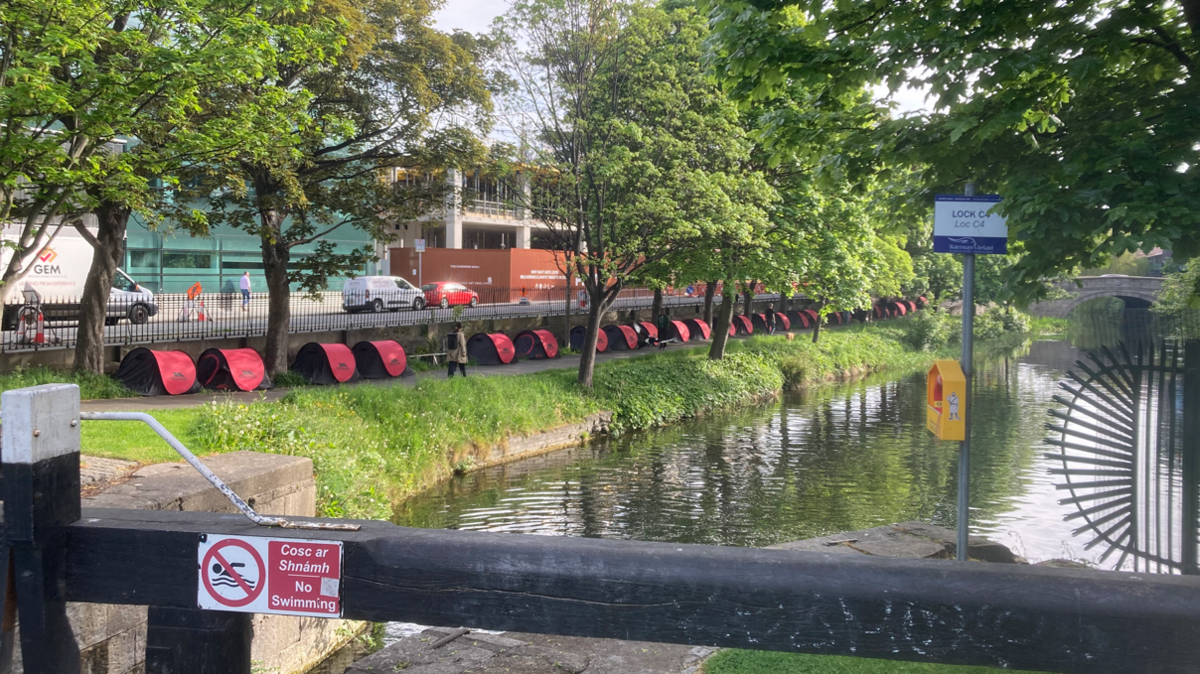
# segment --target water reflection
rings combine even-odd
[[[894,380],[872,379],[841,387],[825,387],[807,394],[789,394],[775,404],[747,411],[713,416],[655,431],[629,435],[457,478],[396,507],[396,522],[411,526],[745,546],[758,546],[913,519],[931,521],[953,528],[956,517],[957,443],[933,441],[924,427],[924,376],[920,373]],[[1079,356],[1062,343],[1038,342],[1020,357],[1000,358],[978,369],[974,421],[971,517],[973,532],[997,539],[1034,561],[1054,557],[1086,558],[1081,541],[1073,541],[1048,468],[1054,463],[1041,457],[1047,408],[1063,369]]]

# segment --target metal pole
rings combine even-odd
[[[969,533],[969,500],[970,452],[973,375],[973,341],[975,254],[964,254],[963,259],[963,287],[962,348],[960,364],[966,380],[963,418],[964,422],[964,438],[960,443],[958,487],[957,524],[957,544],[956,556],[959,561],[966,561],[968,557]],[[977,186],[972,182],[967,182],[964,192],[966,196],[975,196]]]

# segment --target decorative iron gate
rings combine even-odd
[[[1102,562],[1117,553],[1116,568],[1142,572],[1196,574],[1200,533],[1198,529],[1200,470],[1200,340],[1166,340],[1130,351],[1123,343],[1086,354],[1091,363],[1077,362],[1077,371],[1068,372],[1069,382],[1061,385],[1071,396],[1053,396],[1065,409],[1048,411],[1059,423],[1046,424],[1059,437],[1046,440],[1060,450],[1047,456],[1063,464],[1051,472],[1064,477],[1058,488],[1071,494],[1059,503],[1077,507],[1066,519],[1083,522],[1073,533],[1091,535],[1085,550],[1103,546]]]

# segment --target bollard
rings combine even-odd
[[[4,520],[4,541],[0,550],[0,578],[11,578],[15,592],[24,669],[27,674],[79,674],[81,654],[66,616],[65,579],[66,553],[66,527],[80,519],[80,458],[79,391],[76,385],[50,384],[4,392],[0,398],[3,422],[0,451],[3,478]],[[3,602],[13,601],[13,591],[5,591]],[[2,613],[12,615],[8,605]]]

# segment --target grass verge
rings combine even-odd
[[[305,456],[313,460],[319,489],[318,510],[325,516],[387,518],[391,504],[474,463],[480,454],[509,436],[528,434],[578,422],[601,409],[614,412],[614,432],[646,428],[759,401],[785,388],[886,369],[904,371],[926,366],[935,357],[955,357],[958,349],[939,337],[932,346],[918,321],[906,320],[826,331],[816,346],[807,338],[758,337],[732,342],[724,361],[707,360],[707,345],[598,364],[591,392],[576,387],[574,370],[554,370],[524,375],[421,380],[414,386],[301,387],[277,403],[214,404],[196,408],[155,412],[160,421],[198,454],[248,450]],[[149,462],[177,460],[174,454],[149,430],[130,421],[84,424],[84,453]]]
[[[110,399],[136,395],[117,380],[107,376],[84,372],[63,372],[43,366],[36,366],[27,368],[19,368],[9,373],[0,375],[0,391],[4,391],[50,383],[73,383],[79,386],[82,399]]]
[[[885,660],[834,656],[807,655],[761,651],[727,650],[717,653],[703,665],[703,674],[983,674],[999,671],[989,667],[942,665]],[[1015,674],[1031,674],[1013,670],[1003,670]]]

